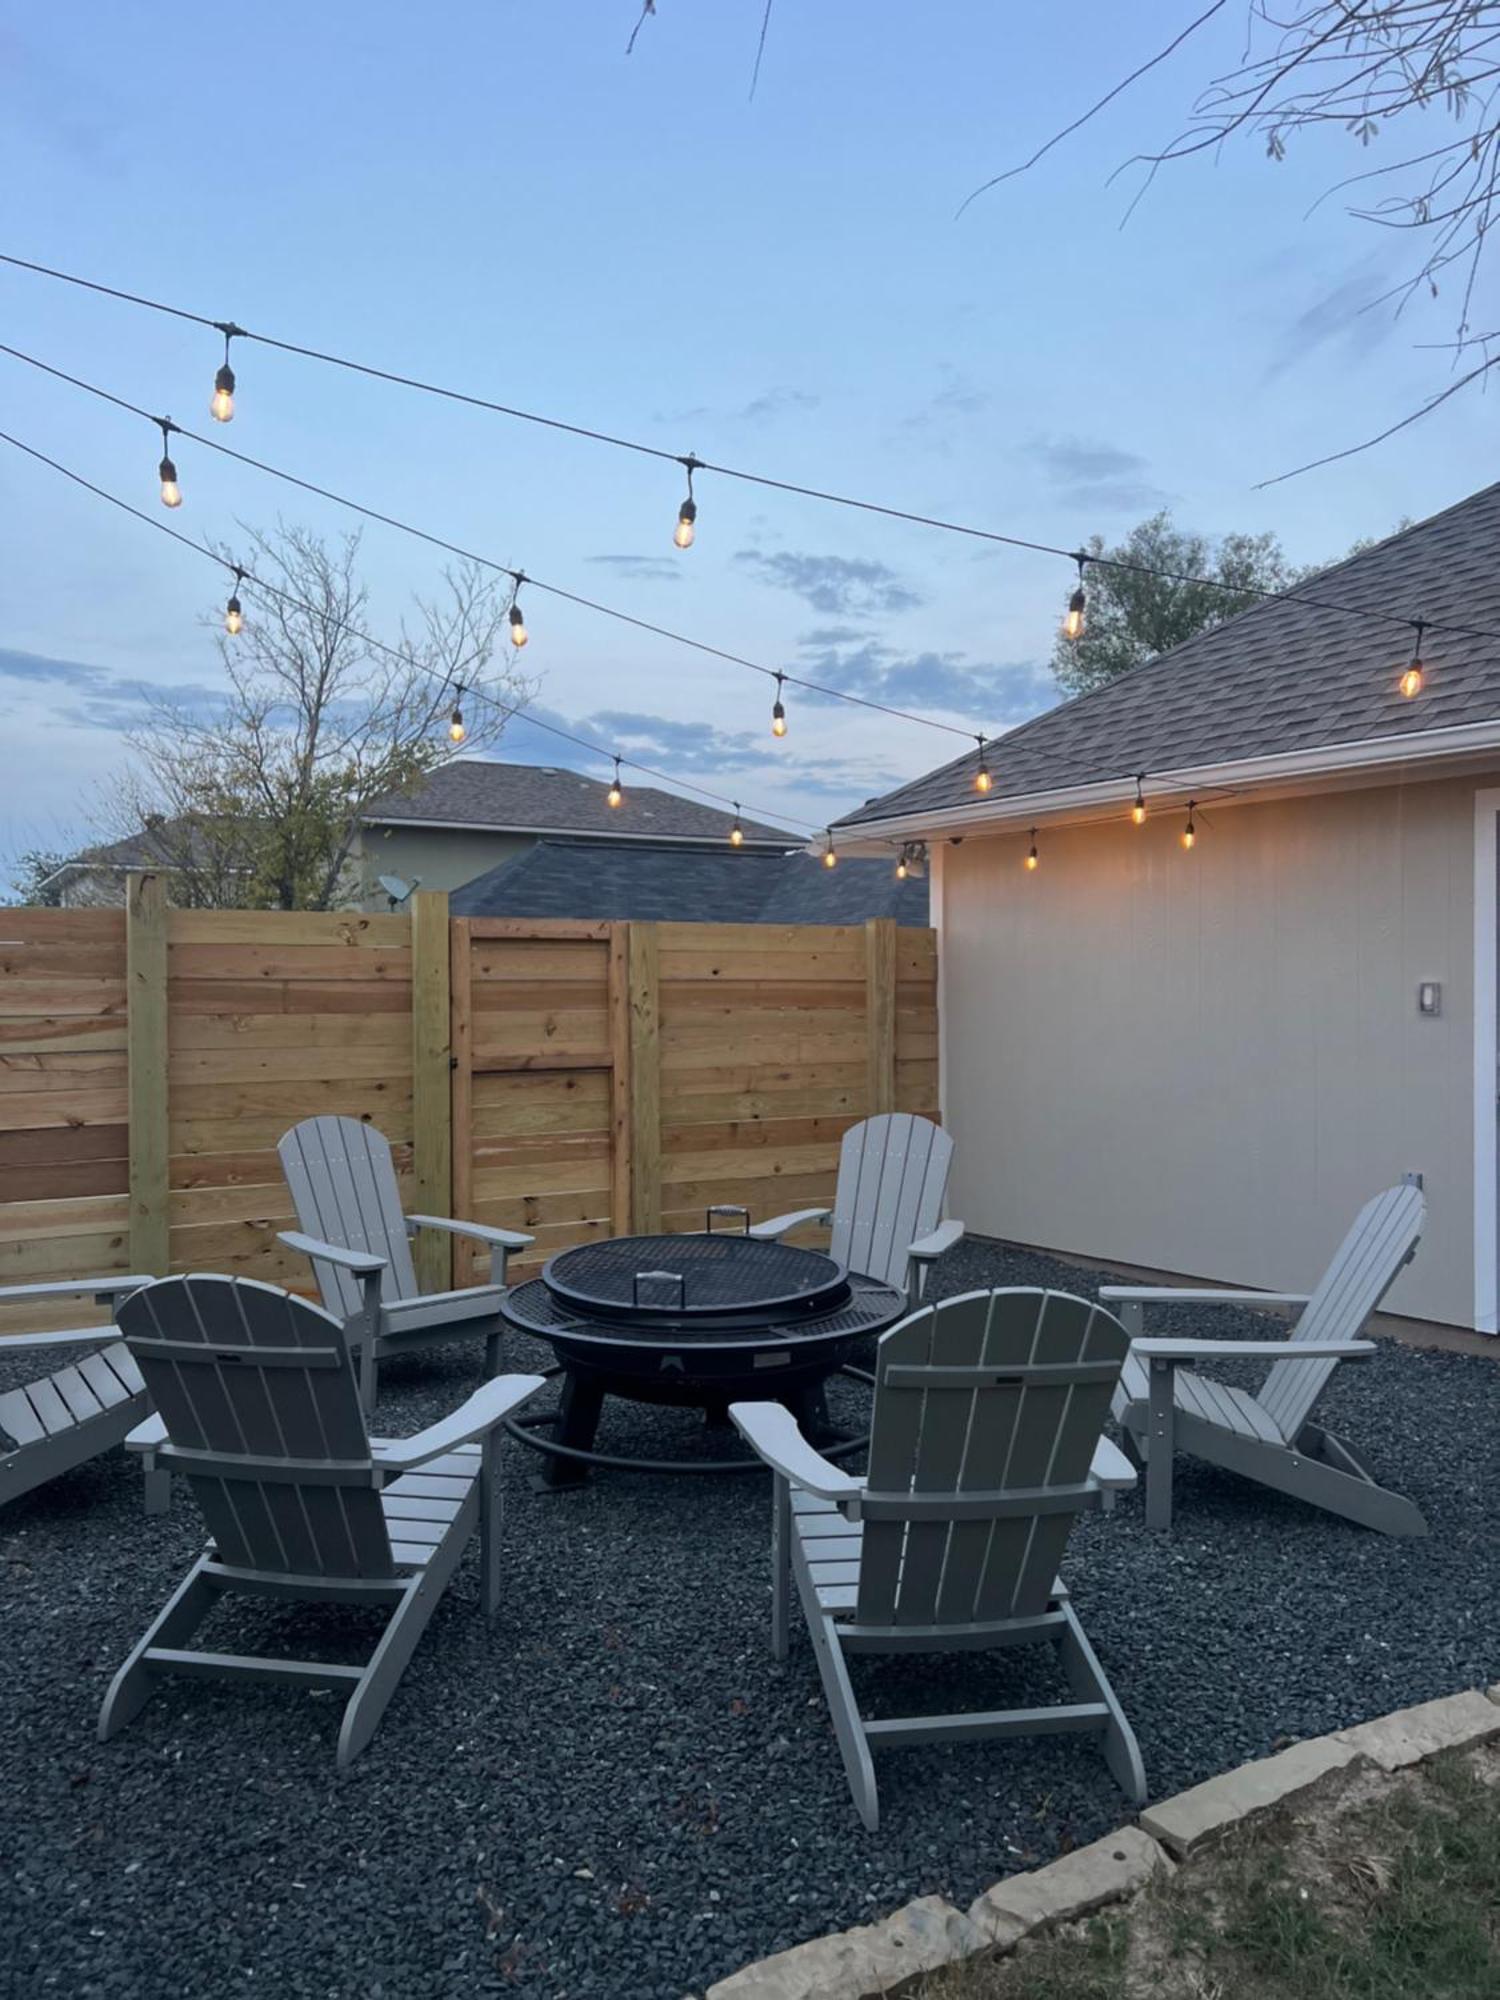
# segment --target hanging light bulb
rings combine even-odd
[[[1134,824],[1139,827],[1145,823],[1147,816],[1147,808],[1142,789],[1142,782],[1143,774],[1138,774],[1136,782],[1136,797],[1131,809],[1131,817]]]
[[[974,779],[974,787],[980,794],[987,794],[992,788],[993,779],[987,765],[985,751],[986,739],[982,733],[976,736],[978,747],[977,767]]]
[[[518,650],[525,647],[529,637],[518,601],[519,588],[525,580],[523,573],[514,573],[514,584],[512,598],[508,614],[510,629],[510,643]]]
[[[829,828],[826,835],[827,843],[822,858],[824,867],[831,870],[837,865],[837,855],[834,848],[831,828]]]
[[[163,443],[163,456],[159,465],[160,493],[162,504],[170,509],[181,507],[182,499],[175,465],[170,455],[170,433],[175,427],[168,418],[157,420],[162,431]]]
[[[695,538],[695,527],[697,508],[693,493],[693,473],[699,462],[692,453],[681,461],[687,472],[687,496],[680,507],[673,539],[677,548],[685,550],[692,546]]]
[[[1184,850],[1191,850],[1195,844],[1196,834],[1194,815],[1196,801],[1190,799],[1188,803],[1188,818],[1181,836],[1181,842]]]
[[[461,709],[461,702],[464,690],[463,684],[456,682],[454,691],[455,699],[448,726],[448,735],[451,742],[457,746],[465,740],[467,732]]]
[[[1425,675],[1424,664],[1421,657],[1423,633],[1425,629],[1425,621],[1418,620],[1415,624],[1415,644],[1411,661],[1401,677],[1398,685],[1401,694],[1408,699],[1414,698],[1423,688]]]
[[[776,695],[773,703],[771,729],[774,736],[782,739],[787,733],[787,723],[783,697],[785,675],[778,671],[775,676],[776,684]]]
[[[243,628],[243,620],[242,607],[237,591],[245,573],[237,567],[234,572],[235,580],[234,587],[226,605],[225,618],[225,630],[231,636],[237,636]]]
[[[900,852],[895,870],[895,876],[898,881],[904,881],[908,878],[909,870],[909,847],[903,847]]]
[[[607,803],[611,809],[617,809],[622,805],[624,797],[620,779],[620,768],[621,760],[617,755],[614,759],[614,776],[607,795]]]
[[[1085,630],[1086,594],[1084,582],[1084,571],[1087,558],[1084,552],[1080,551],[1074,556],[1078,566],[1078,579],[1076,587],[1070,598],[1062,629],[1063,636],[1070,641],[1076,641],[1082,637]]]
[[[1036,839],[1036,830],[1034,826],[1030,831],[1030,846],[1024,862],[1025,868],[1029,871],[1035,871],[1039,863],[1039,854]]]
[[[735,801],[735,820],[728,836],[731,845],[737,848],[743,846],[744,836],[741,820],[739,803]]]
[[[216,373],[213,393],[210,404],[210,413],[216,422],[229,423],[234,415],[235,376],[229,361],[230,339],[239,329],[230,324],[221,324],[219,328],[225,335],[224,361]]]

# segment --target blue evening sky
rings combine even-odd
[[[1121,228],[1136,178],[1106,179],[1135,148],[1170,138],[1197,82],[1236,56],[1243,23],[1229,13],[1034,170],[953,216],[975,183],[1022,157],[1187,21],[1194,5],[776,0],[758,93],[747,101],[761,0],[662,0],[625,60],[637,0],[187,6],[180,0],[81,0],[80,6],[13,10],[0,32],[0,248],[263,330],[662,445],[1063,545],[1121,532],[1160,503],[1201,531],[1275,528],[1295,560],[1315,560],[1459,499],[1494,476],[1483,408],[1469,397],[1367,456],[1260,494],[1255,481],[1391,422],[1440,385],[1451,302],[1421,303],[1401,322],[1356,308],[1399,275],[1409,245],[1313,200],[1365,160],[1335,134],[1270,164],[1256,143],[1171,169]],[[1064,565],[721,480],[701,480],[698,545],[672,550],[679,471],[240,343],[238,414],[224,441],[573,589],[750,657],[996,732],[1056,699],[1046,664],[1070,577]],[[225,594],[209,565],[0,446],[0,851],[78,829],[153,686],[211,692],[222,671],[204,619]],[[745,802],[819,821],[952,755],[953,738],[793,693],[788,739],[770,739],[767,685],[752,675],[535,596],[526,666],[543,677],[537,711]],[[214,334],[0,267],[2,339],[201,430],[218,354]],[[0,426],[153,512],[159,439],[149,427],[0,355]],[[172,524],[215,539],[281,517],[335,533],[345,516],[182,441],[177,456],[186,502]],[[400,534],[371,526],[364,540],[375,630],[393,631],[411,595],[434,587],[442,559]],[[499,754],[601,768],[518,722]]]

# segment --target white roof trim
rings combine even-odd
[[[595,830],[575,827],[466,821],[447,821],[394,815],[389,817],[367,814],[360,819],[363,827],[411,828],[481,834],[502,834],[540,839],[555,838],[598,844],[638,841],[654,844],[704,846],[727,841],[727,834],[708,831],[698,834],[632,833],[606,828]],[[746,832],[743,845],[779,851],[799,847],[801,837],[790,832],[783,838]]]
[[[1482,722],[1266,755],[1146,772],[1145,788],[1148,801],[1290,786],[1305,789],[1337,789],[1373,773],[1430,764],[1438,766],[1500,748],[1500,717]],[[1137,779],[1131,774],[1090,783],[942,807],[832,828],[836,847],[843,853],[886,852],[891,841],[1088,816],[1094,811],[1132,801]],[[1004,763],[1002,737],[993,744],[996,763]]]

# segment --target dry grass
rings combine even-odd
[[[920,2000],[1166,2000],[1495,2000],[1500,1993],[1500,1745],[1431,1761],[1398,1777],[1345,1784],[1311,1803],[1270,1817],[1194,1861],[1128,1907],[1064,1929],[1004,1959],[978,1962],[934,1976],[914,1989]]]

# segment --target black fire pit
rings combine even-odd
[[[606,1394],[648,1403],[701,1408],[710,1422],[724,1422],[731,1401],[769,1398],[785,1403],[820,1444],[830,1437],[823,1388],[859,1340],[886,1329],[907,1309],[904,1292],[848,1270],[828,1255],[741,1235],[706,1233],[620,1238],[563,1251],[546,1263],[541,1277],[512,1289],[501,1311],[512,1327],[550,1341],[561,1367],[561,1395],[556,1416],[512,1423],[513,1433],[548,1456],[541,1483],[552,1488],[578,1484],[591,1464],[683,1472],[749,1470],[755,1460],[645,1461],[598,1454],[592,1448]],[[552,1425],[550,1439],[535,1435],[536,1423]],[[854,1438],[832,1448],[853,1450],[861,1440]]]

